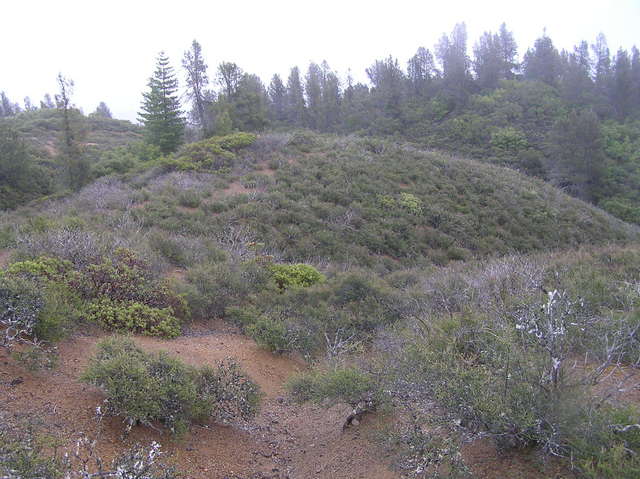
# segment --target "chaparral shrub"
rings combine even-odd
[[[259,402],[259,389],[233,362],[223,362],[216,368],[207,367],[199,368],[188,366],[164,353],[147,353],[137,347],[131,339],[121,338],[110,338],[98,343],[97,352],[83,376],[83,381],[96,385],[106,393],[105,405],[100,406],[102,413],[123,417],[129,428],[138,423],[150,425],[158,421],[175,433],[184,432],[192,421],[202,421],[210,417],[224,420],[235,419],[248,419],[256,413]]]

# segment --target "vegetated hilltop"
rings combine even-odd
[[[128,121],[104,117],[93,114],[86,116],[73,109],[73,120],[79,136],[78,140],[85,146],[85,153],[94,161],[99,158],[100,153],[119,147],[123,147],[140,140],[142,135],[141,128]],[[62,135],[62,113],[60,109],[54,108],[47,108],[31,111],[24,111],[3,120],[13,126],[27,142],[35,148],[37,157],[53,159],[58,150]]]
[[[31,215],[53,226],[74,216],[83,228],[102,230],[105,224],[95,224],[126,213],[154,238],[161,233],[163,243],[181,244],[186,241],[202,243],[213,237],[230,242],[230,228],[282,259],[328,261],[394,269],[403,264],[445,264],[450,261],[505,254],[631,240],[637,238],[639,230],[586,203],[565,194],[543,182],[509,170],[432,151],[425,152],[406,144],[376,139],[319,135],[303,131],[294,134],[234,135],[209,139],[186,146],[172,158],[155,161],[138,160],[130,165],[131,172],[120,179],[112,177],[86,187],[78,195],[46,207],[25,209],[18,214],[28,222]],[[166,259],[187,267],[191,260],[171,258]]]

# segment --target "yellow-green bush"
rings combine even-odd
[[[276,283],[281,290],[284,290],[291,287],[308,287],[325,281],[325,276],[312,266],[305,264],[297,263],[299,264],[275,264],[269,267]]]
[[[107,297],[101,297],[86,305],[86,318],[97,323],[107,329],[117,331],[126,331],[148,335],[172,338],[180,335],[180,322],[174,315],[173,309],[169,307],[161,309],[152,307],[138,302],[130,301],[115,301]]]

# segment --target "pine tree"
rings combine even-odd
[[[287,82],[286,93],[287,121],[293,126],[299,127],[304,126],[304,123],[306,115],[306,109],[302,83],[300,77],[300,72],[298,66],[292,68]]]
[[[187,96],[193,103],[194,118],[196,123],[200,128],[204,135],[207,135],[210,129],[206,105],[206,89],[208,84],[207,67],[202,56],[202,49],[199,43],[195,40],[193,40],[191,49],[185,52],[182,63],[183,67],[187,72],[186,81],[188,89]]]
[[[79,119],[83,116],[73,107],[71,99],[74,84],[72,80],[65,78],[60,72],[57,78],[57,80],[60,89],[59,94],[55,95],[56,105],[62,116],[62,132],[60,150],[58,158],[62,168],[63,178],[63,183],[69,188],[76,191],[89,181],[89,165],[82,148],[81,143],[78,139],[81,134],[81,129],[79,126]]]
[[[535,41],[533,49],[529,49],[525,54],[524,59],[524,79],[541,81],[550,85],[556,86],[560,74],[561,62],[560,56],[551,39],[545,33]]]
[[[169,64],[169,60],[165,53],[161,52],[157,59],[156,69],[148,84],[149,91],[143,94],[142,110],[139,114],[139,120],[144,124],[145,136],[150,144],[157,145],[164,154],[174,152],[183,141],[184,125],[184,120],[181,115],[180,104],[177,94],[178,88],[178,82],[173,69]]]
[[[275,73],[268,88],[269,104],[269,111],[271,120],[277,124],[283,123],[286,119],[286,88],[281,78],[278,74]]]
[[[112,114],[105,102],[100,102],[95,111],[92,115],[103,118],[107,118],[111,119],[112,118]]]

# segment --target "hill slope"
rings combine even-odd
[[[211,248],[203,244],[212,239],[223,246],[238,241],[235,235],[282,259],[345,262],[369,267],[378,263],[392,269],[401,264],[444,264],[450,261],[501,254],[626,241],[638,238],[638,229],[552,187],[511,170],[379,140],[323,136],[301,133],[293,135],[262,135],[252,144],[225,156],[225,162],[201,171],[170,171],[175,165],[152,169],[117,180],[109,177],[89,186],[74,197],[41,210],[33,209],[20,212],[18,216],[43,215],[49,224],[48,230],[62,225],[60,216],[78,216],[88,230],[101,230],[126,213],[147,232],[160,232],[164,243],[198,242],[189,249]],[[193,145],[181,153],[181,168],[196,167]],[[181,259],[167,258],[183,267],[190,264],[188,251]],[[172,248],[165,243],[164,254]],[[221,154],[209,153],[214,159]]]

